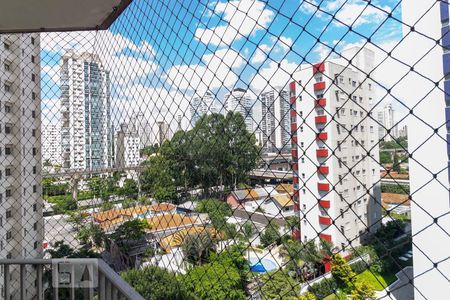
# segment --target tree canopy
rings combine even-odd
[[[143,165],[147,167],[142,176],[142,189],[152,194],[157,194],[160,198],[170,196],[176,191],[175,186],[187,188],[200,187],[208,193],[211,187],[222,186],[231,189],[246,181],[248,172],[257,166],[260,150],[256,143],[255,135],[246,130],[244,119],[241,114],[230,112],[225,116],[221,114],[203,115],[192,130],[176,132],[170,141],[164,142],[158,150],[157,154],[151,156]]]
[[[131,269],[125,272],[121,273],[122,278],[126,281],[143,297],[147,300],[166,300],[185,299],[183,295],[176,277],[175,274],[171,273],[166,270],[153,266],[149,266],[142,269]]]

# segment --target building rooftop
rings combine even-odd
[[[183,243],[185,238],[190,235],[198,233],[207,232],[212,236],[217,236],[217,233],[218,234],[216,230],[210,227],[206,228],[202,226],[195,226],[197,227],[192,227],[184,229],[181,230],[164,238],[160,241],[160,246],[167,252],[169,252],[172,248],[181,246]]]
[[[188,225],[200,224],[202,223],[199,217],[193,217],[181,214],[163,214],[165,215],[160,215],[145,219],[150,226],[149,231],[157,231],[175,228],[184,227]]]

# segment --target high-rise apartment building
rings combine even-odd
[[[42,156],[43,164],[49,163],[54,166],[61,164],[61,129],[59,124],[47,124],[42,126],[42,139],[41,137],[42,145]]]
[[[239,113],[243,116],[245,123],[247,131],[253,132],[253,110],[252,112],[253,105],[251,97],[247,93],[247,91],[241,88],[235,88],[231,93],[227,93],[224,98],[224,105],[226,112],[235,112]]]
[[[275,152],[290,148],[290,118],[289,111],[290,107],[289,100],[289,94],[287,90],[280,88],[261,93],[260,97],[262,116],[261,126],[263,145],[264,149],[268,152]]]
[[[399,55],[395,58],[401,62],[392,68],[396,75],[393,79],[400,82],[394,89],[401,92],[401,98],[411,111],[406,121],[408,128],[408,152],[413,156],[409,160],[409,175],[411,202],[411,216],[414,286],[414,299],[443,299],[450,293],[448,278],[450,272],[449,249],[448,251],[450,222],[449,185],[449,160],[450,148],[448,143],[450,136],[448,130],[450,122],[450,81],[448,80],[450,72],[450,57],[447,49],[450,49],[449,2],[445,1],[436,2],[432,0],[402,0],[402,8],[403,36],[408,38],[402,40],[395,50]],[[404,72],[414,65],[414,71]],[[436,41],[441,41],[436,48]]]
[[[1,35],[0,40],[2,68],[0,75],[0,182],[0,258],[42,258],[43,224],[41,188],[41,122],[40,59],[40,43],[39,34],[18,34],[16,35]],[[36,272],[31,266],[27,266],[25,276],[25,299],[32,299],[36,294],[35,282],[36,278]],[[10,291],[14,294],[19,296],[19,270],[11,270]],[[0,271],[0,287],[3,292],[4,275],[10,276]]]
[[[377,112],[378,130],[379,140],[387,141],[391,141],[395,138],[398,138],[398,132],[397,127],[395,124],[394,114],[394,110],[391,103],[384,105],[381,110]]]
[[[121,167],[132,167],[140,165],[140,138],[136,129],[135,128],[124,123],[120,125],[120,130],[116,132],[116,140],[115,145],[116,155],[115,166],[120,168]]]
[[[158,129],[157,138],[158,139],[157,141],[159,145],[162,145],[165,141],[170,139],[170,129],[168,124],[164,121],[158,121],[157,124],[157,131]]]
[[[111,126],[110,97],[110,82],[109,71],[105,69],[98,55],[84,52],[79,54],[72,50],[68,50],[62,57],[61,80],[61,123],[63,167],[71,169],[84,169],[91,170],[111,167],[113,162],[113,131]]]
[[[190,104],[191,122],[191,126],[194,127],[196,123],[202,116],[206,114],[207,115],[218,112],[217,111],[216,106],[215,107],[214,97],[210,92],[206,92],[202,97],[198,96],[193,97],[191,102]]]
[[[373,82],[367,80],[365,75],[361,70],[369,70],[373,64],[373,52],[363,48],[360,54],[360,58],[353,61],[360,64],[356,68],[331,60],[312,66],[301,66],[301,70],[293,75],[295,81],[290,84],[290,99],[292,106],[293,163],[294,177],[294,201],[301,217],[300,232],[296,232],[298,238],[305,240],[324,239],[344,250],[350,245],[357,246],[366,233],[377,230],[381,216],[381,198],[379,182],[379,173],[378,134],[376,124],[369,116],[375,91]],[[346,53],[356,53],[358,48],[352,48]]]

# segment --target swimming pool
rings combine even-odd
[[[264,258],[260,259],[256,257],[253,257],[249,259],[250,269],[252,272],[259,273],[264,273],[272,271],[277,269],[278,268],[276,263],[272,260],[268,258]]]

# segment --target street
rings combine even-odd
[[[78,241],[75,238],[76,232],[72,225],[66,222],[67,215],[53,215],[55,216],[44,217],[44,241],[53,244],[58,241],[63,241],[69,245],[73,248],[77,248],[79,245]]]

